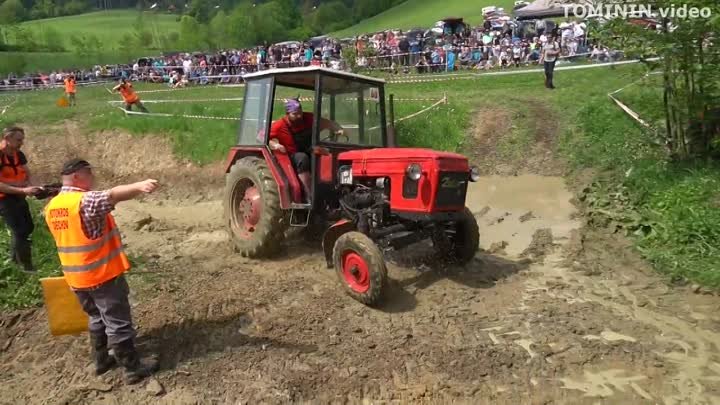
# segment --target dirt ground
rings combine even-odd
[[[365,307],[345,296],[333,271],[325,266],[319,247],[292,239],[280,257],[263,261],[245,259],[232,253],[223,227],[217,168],[165,167],[160,163],[157,175],[173,191],[118,206],[116,215],[130,252],[145,264],[128,275],[142,351],[159,355],[163,369],[152,380],[134,387],[123,386],[119,369],[99,378],[91,375],[87,335],[54,338],[49,335],[43,309],[10,312],[0,316],[0,404],[101,404],[394,403],[543,404],[720,404],[720,299],[684,288],[670,287],[644,264],[627,242],[584,227],[582,213],[571,203],[573,195],[563,178],[544,176],[530,165],[516,167],[517,175],[489,175],[471,186],[467,203],[479,221],[482,249],[468,266],[455,268],[388,266],[392,284],[385,303],[379,310]],[[114,178],[132,177],[135,173],[118,160]],[[196,184],[191,197],[177,191],[187,188],[183,175]],[[125,158],[144,165],[142,153]],[[101,157],[102,143],[87,152]],[[551,139],[542,152],[552,153]]]

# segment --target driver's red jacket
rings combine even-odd
[[[313,113],[308,112],[304,112],[302,120],[292,124],[286,116],[272,123],[269,139],[275,139],[286,148],[288,155],[292,155],[298,151],[294,136],[308,130],[312,129],[314,117]]]

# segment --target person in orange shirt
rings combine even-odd
[[[112,89],[112,91],[118,91],[121,95],[125,103],[125,108],[127,111],[131,111],[133,105],[135,105],[143,112],[147,113],[148,111],[144,106],[141,101],[139,97],[132,87],[132,83],[124,78],[121,78],[119,84]]]
[[[75,76],[71,74],[64,79],[64,83],[65,91],[67,97],[69,101],[70,106],[76,106],[76,81]]]

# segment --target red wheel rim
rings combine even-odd
[[[251,239],[260,220],[262,209],[262,200],[258,189],[251,181],[247,179],[239,185],[235,195],[236,206],[234,218],[234,227],[238,236],[244,239]]]
[[[354,252],[350,251],[345,253],[343,256],[342,265],[343,265],[342,269],[345,280],[352,290],[359,293],[364,293],[368,291],[370,287],[370,274],[368,266],[362,256]]]

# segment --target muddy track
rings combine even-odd
[[[159,353],[163,369],[155,378],[167,391],[157,397],[143,385],[131,388],[122,385],[118,369],[99,379],[89,373],[87,336],[50,338],[43,309],[4,314],[0,320],[0,404],[128,404],[283,403],[309,401],[315,403],[361,403],[365,400],[388,403],[559,404],[720,404],[720,302],[718,298],[669,287],[652,273],[625,242],[586,228],[563,179],[520,172],[516,177],[488,176],[472,186],[467,203],[480,222],[482,250],[467,267],[420,266],[413,268],[390,265],[391,288],[384,306],[376,310],[362,306],[344,294],[333,271],[327,269],[318,247],[290,239],[281,256],[264,262],[232,255],[223,227],[220,201],[211,197],[194,201],[163,196],[119,206],[117,216],[129,250],[142,259],[143,267],[129,274],[135,318],[140,328],[142,349]]]

